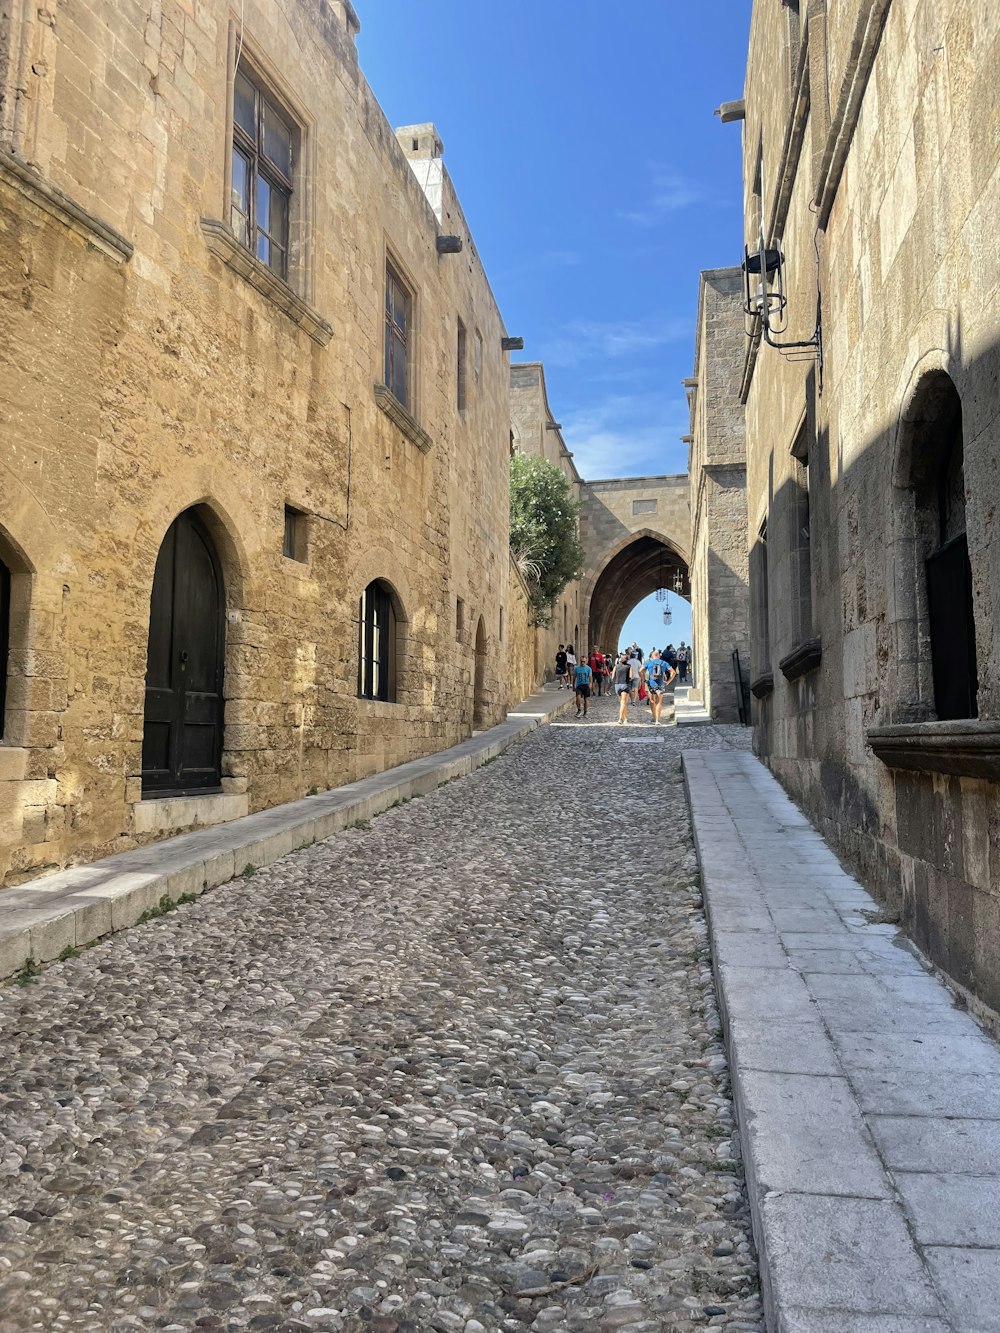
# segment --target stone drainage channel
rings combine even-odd
[[[679,759],[680,750],[746,744],[742,728],[618,728],[607,700],[595,701],[590,720],[546,726],[473,775],[281,860],[0,993],[0,1322],[4,1332],[221,1329],[437,1331],[763,1329],[758,1277]]]

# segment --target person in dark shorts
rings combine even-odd
[[[568,673],[567,657],[564,645],[560,644],[555,656],[555,671],[557,683],[557,688],[562,689],[565,685],[568,689],[567,671]]]
[[[650,710],[654,725],[660,725],[664,693],[678,673],[661,658],[660,653],[654,649],[646,664],[646,681]]]
[[[589,701],[591,694],[591,682],[594,674],[588,663],[584,662],[576,665],[574,669],[574,684],[576,700],[576,716],[581,717],[581,704],[583,717],[587,716]]]
[[[614,686],[619,702],[619,724],[628,724],[628,711],[636,670],[633,660],[629,658],[627,649],[621,653],[616,664],[613,675]]]

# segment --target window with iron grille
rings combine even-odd
[[[243,70],[235,75],[231,224],[234,234],[258,259],[284,280],[288,277],[289,210],[292,190],[294,128],[275,103]]]
[[[374,581],[364,590],[359,603],[359,656],[358,697],[393,702],[396,698],[396,644],[397,624],[389,586],[380,581]]]
[[[410,408],[408,353],[409,349],[408,343],[411,323],[412,297],[407,287],[391,264],[387,264],[386,275],[385,319],[385,383],[399,403]]]

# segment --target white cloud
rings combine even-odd
[[[542,340],[541,359],[554,367],[571,367],[595,360],[631,357],[668,344],[693,339],[693,321],[692,317],[656,316],[642,321],[601,322],[592,320],[573,320],[562,325]]]
[[[689,415],[686,399],[651,393],[632,395],[615,394],[564,415],[562,435],[580,473],[586,479],[683,473],[687,467],[687,446],[678,438],[689,430]]]
[[[639,227],[654,227],[671,214],[697,204],[707,202],[709,194],[700,183],[658,167],[652,167],[647,202],[632,210],[623,210],[618,213],[619,217]]]

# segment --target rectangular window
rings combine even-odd
[[[790,556],[791,594],[796,640],[802,642],[812,636],[813,628],[811,561],[811,528],[809,474],[809,440],[807,426],[803,425],[792,449],[794,473],[791,499],[792,511],[790,518]]]
[[[400,404],[410,408],[409,342],[412,311],[412,297],[406,286],[391,264],[387,264],[386,275],[385,319],[385,383]]]
[[[750,576],[753,634],[752,645],[752,677],[757,678],[771,671],[769,632],[769,584],[768,580],[767,523],[766,518],[760,528],[758,538],[750,554]]]
[[[462,643],[464,632],[464,601],[460,598],[456,598],[456,640]]]
[[[467,332],[464,324],[460,318],[458,322],[457,343],[457,406],[459,410],[464,410],[466,406],[467,388]]]
[[[504,638],[504,609],[501,605],[499,609],[499,640],[502,642]]]
[[[476,329],[475,336],[474,359],[474,378],[477,385],[481,379],[483,362],[483,339],[480,332]]]
[[[231,227],[238,240],[283,280],[288,276],[289,209],[292,191],[293,148],[293,129],[290,122],[262,90],[243,70],[235,75],[232,163]]]
[[[306,562],[308,558],[307,523],[307,515],[301,511],[286,505],[284,509],[284,525],[283,556],[301,562]]]

